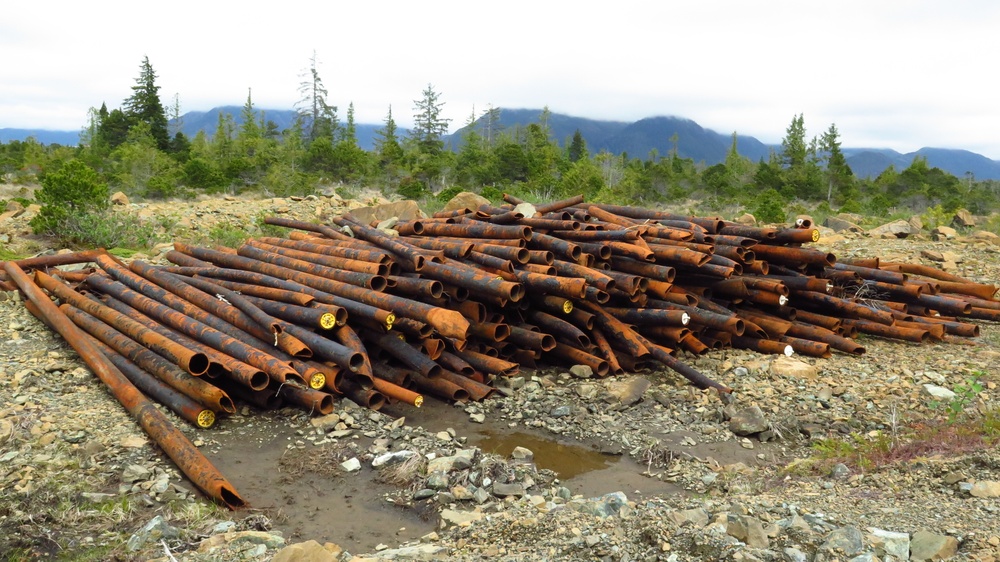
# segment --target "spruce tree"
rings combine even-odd
[[[156,75],[149,61],[148,56],[143,59],[140,69],[140,74],[136,81],[136,85],[132,87],[133,95],[123,101],[124,112],[132,123],[141,122],[146,123],[149,127],[150,133],[160,150],[167,150],[169,146],[168,122],[166,116],[165,110],[158,93],[159,88],[155,83]]]

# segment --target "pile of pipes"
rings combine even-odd
[[[802,246],[819,238],[807,220],[791,228],[749,227],[715,218],[690,217],[633,207],[585,204],[582,197],[534,206],[508,196],[508,205],[463,209],[377,228],[348,214],[323,225],[272,217],[265,222],[292,229],[287,238],[265,237],[249,240],[238,249],[198,247],[177,242],[166,257],[173,265],[155,266],[138,260],[125,264],[100,249],[4,263],[0,283],[7,290],[21,289],[29,309],[64,336],[139,420],[150,413],[139,390],[200,428],[212,426],[216,414],[235,411],[233,397],[266,409],[289,403],[319,414],[331,412],[335,395],[378,409],[390,399],[420,406],[426,393],[449,400],[482,400],[492,392],[494,380],[540,364],[585,365],[598,377],[663,364],[701,388],[729,389],[676,358],[679,351],[697,354],[729,346],[762,352],[829,357],[832,350],[853,354],[866,352],[854,337],[861,333],[914,342],[964,340],[978,335],[978,327],[964,319],[998,320],[1000,312],[994,286],[975,283],[926,266],[866,259],[839,263],[833,255]],[[92,262],[97,268],[71,271],[58,265]],[[223,485],[227,506],[241,503],[235,492]],[[165,419],[142,423],[160,432]],[[220,483],[197,483],[218,495]]]

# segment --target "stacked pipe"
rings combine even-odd
[[[6,263],[0,285],[30,293],[42,288],[60,301],[59,314],[78,329],[61,333],[114,364],[135,386],[199,428],[211,427],[217,415],[234,411],[233,397],[269,409],[288,403],[318,414],[332,411],[334,396],[345,396],[376,410],[390,400],[420,406],[426,393],[449,400],[481,400],[490,395],[497,379],[540,364],[587,365],[599,377],[663,364],[698,387],[731,391],[678,359],[679,353],[703,354],[714,348],[737,347],[763,352],[827,357],[834,351],[860,355],[866,350],[855,338],[858,332],[907,341],[966,341],[979,332],[967,319],[996,321],[1000,316],[996,287],[963,279],[931,267],[866,259],[838,263],[834,255],[803,247],[819,236],[807,221],[790,228],[749,227],[711,217],[689,217],[634,207],[585,204],[582,197],[533,206],[508,196],[506,205],[464,209],[395,224],[395,231],[376,228],[347,213],[326,226],[271,216],[266,222],[292,229],[287,238],[265,237],[249,240],[236,250],[206,248],[176,242],[165,267],[138,261],[125,265],[100,249]],[[97,268],[68,272],[56,266],[89,262]],[[34,281],[11,273],[15,269],[35,270]]]

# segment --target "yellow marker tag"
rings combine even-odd
[[[812,231],[812,235],[811,237],[813,242],[817,242],[820,238],[820,234],[818,230],[814,230]]]
[[[330,313],[326,313],[321,316],[320,320],[320,324],[322,328],[328,330],[334,328],[336,325],[336,316]]]
[[[424,399],[422,395],[421,396],[417,396],[414,400],[414,406],[418,408],[422,406]]]
[[[568,314],[572,312],[573,308],[573,304],[571,301],[567,300],[563,302],[562,308],[564,313]]]
[[[326,380],[326,376],[321,373],[315,373],[311,378],[309,382],[309,386],[314,389],[318,389],[322,388],[325,384]]]
[[[208,428],[212,426],[216,419],[215,413],[210,410],[204,410],[198,414],[197,419],[197,425],[202,428]]]

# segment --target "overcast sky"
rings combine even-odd
[[[0,128],[80,129],[86,122],[87,110],[104,102],[112,109],[130,95],[144,55],[150,58],[165,106],[178,94],[182,112],[244,103],[250,87],[256,108],[291,109],[300,97],[298,87],[315,49],[331,104],[339,106],[341,120],[353,101],[358,123],[382,123],[390,105],[399,126],[411,125],[414,102],[429,83],[440,95],[453,130],[488,107],[539,108],[582,117],[626,121],[660,115],[684,116],[720,133],[740,132],[770,143],[779,143],[793,117],[802,112],[810,138],[836,123],[845,147],[888,147],[905,153],[927,146],[967,149],[1000,160],[1000,109],[995,58],[1000,51],[1000,3],[988,0],[964,1],[675,1],[557,2],[553,1],[459,2],[413,1],[228,3],[214,1],[122,2],[41,1],[5,3],[0,28]]]

